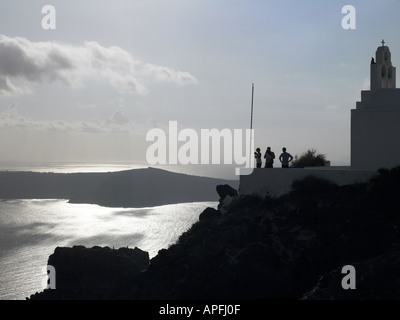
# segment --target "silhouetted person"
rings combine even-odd
[[[282,151],[283,151],[279,157],[279,159],[282,164],[282,168],[289,168],[289,164],[293,159],[292,155],[290,153],[286,152],[286,148],[284,147],[283,146]]]
[[[256,161],[256,166],[257,168],[261,168],[262,162],[261,157],[262,155],[260,151],[260,148],[257,148],[255,153],[254,153]]]
[[[274,162],[275,156],[274,152],[272,152],[270,147],[268,147],[265,153],[264,158],[266,159],[265,164],[265,168],[273,168],[273,164]]]

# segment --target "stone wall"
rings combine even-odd
[[[260,169],[254,169],[253,173],[249,175],[244,175],[240,176],[240,184],[239,191],[240,195],[257,195],[262,197],[269,196],[277,197],[290,191],[293,181],[302,179],[308,176],[312,176],[326,179],[340,186],[354,183],[365,182],[376,173],[376,171],[368,170],[352,170],[348,167],[322,167],[320,168],[292,168],[286,169],[278,168],[268,169],[264,168]]]

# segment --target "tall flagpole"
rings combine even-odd
[[[251,112],[250,129],[250,139],[249,152],[250,160],[249,164],[251,163],[253,155],[251,153],[251,149],[253,137],[253,112],[254,94],[254,83],[252,83],[252,88],[251,105]]]
[[[252,131],[253,125],[253,110],[254,94],[254,83],[252,83],[252,90],[251,105],[251,117],[250,128]]]

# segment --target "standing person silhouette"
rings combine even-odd
[[[275,160],[275,155],[273,151],[272,152],[270,147],[268,147],[265,153],[264,157],[266,160],[265,164],[265,168],[273,168],[274,158]]]
[[[293,160],[293,156],[290,153],[286,152],[286,148],[284,147],[283,146],[282,151],[283,151],[279,157],[279,159],[282,164],[282,168],[289,168],[289,163]]]
[[[260,148],[257,148],[255,153],[254,153],[256,160],[256,166],[257,168],[261,168],[262,163],[261,156],[262,156]]]

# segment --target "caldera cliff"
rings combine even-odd
[[[219,208],[209,208],[199,215],[199,221],[180,237],[176,244],[159,251],[158,255],[149,260],[147,253],[139,249],[116,249],[93,247],[56,248],[48,263],[57,269],[57,288],[30,295],[29,299],[131,299],[135,300],[216,299],[291,299],[295,300],[330,299],[400,299],[400,236],[400,167],[381,171],[367,183],[339,187],[327,181],[309,177],[293,183],[293,191],[278,198],[263,198],[238,195],[234,189],[226,185],[217,185],[220,202]],[[344,290],[342,266],[352,265],[356,271],[356,289]]]

